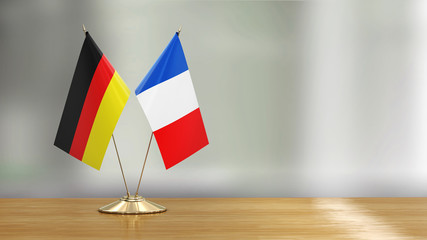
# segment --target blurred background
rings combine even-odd
[[[156,143],[152,144],[140,192],[147,197],[378,197],[427,196],[427,1],[264,1],[255,2],[235,1],[56,1],[50,0],[4,1],[0,1],[0,197],[120,197],[126,193],[112,142],[107,150],[101,170],[97,171],[68,155],[53,145],[56,133],[84,37],[81,26],[83,22],[98,45],[133,92],[179,27],[183,26],[180,36],[198,98],[210,144],[178,165],[166,171]],[[130,190],[134,193],[151,131],[149,125],[135,96],[131,95],[114,132]]]

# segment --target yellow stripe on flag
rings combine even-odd
[[[126,103],[130,95],[130,91],[117,72],[115,72],[107,88],[100,105],[93,124],[87,143],[82,160],[85,163],[99,170],[101,166],[105,153],[117,122]]]

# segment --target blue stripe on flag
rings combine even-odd
[[[177,33],[176,33],[165,49],[147,74],[136,89],[135,94],[137,95],[146,90],[152,87],[176,76],[182,73],[188,69],[188,68],[183,50]]]

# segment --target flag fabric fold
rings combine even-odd
[[[55,140],[54,145],[92,167],[99,170],[101,167],[104,156],[115,127],[131,92],[105,56],[98,47],[88,32],[86,32],[86,37],[83,44],[69,91],[59,126]]]
[[[152,129],[162,156],[166,169],[170,168],[198,151],[209,143],[191,78],[180,40],[177,32],[136,89],[135,93]]]

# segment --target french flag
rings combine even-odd
[[[150,70],[136,89],[135,93],[140,103],[152,129],[162,156],[166,169],[168,169],[190,156],[205,146],[209,143],[194,89],[183,50],[177,32]]]

